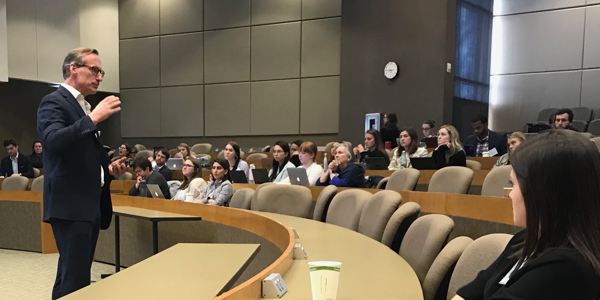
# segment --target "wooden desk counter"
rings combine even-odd
[[[330,224],[291,216],[269,213],[259,213],[295,229],[298,233],[302,244],[307,252],[308,258],[303,260],[294,260],[289,270],[283,276],[288,287],[288,293],[281,299],[311,299],[311,292],[308,261],[333,260],[342,262],[338,295],[338,299],[423,299],[420,283],[415,273],[407,262],[396,253],[383,244],[363,235],[345,228]]]
[[[215,297],[240,273],[255,254],[260,246],[256,244],[178,244],[133,266],[67,296],[63,299],[211,299]]]

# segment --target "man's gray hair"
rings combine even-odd
[[[93,54],[99,55],[98,49],[88,48],[75,48],[70,51],[66,56],[63,63],[62,68],[63,78],[66,79],[70,76],[70,70],[69,65],[74,64],[80,66],[84,65],[83,59],[86,55]]]

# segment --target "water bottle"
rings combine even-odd
[[[325,170],[328,166],[327,153],[324,153],[323,166],[323,167]]]

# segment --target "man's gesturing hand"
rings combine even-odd
[[[121,102],[119,98],[112,95],[105,98],[101,101],[98,104],[94,109],[89,115],[92,121],[96,125],[105,120],[115,113],[119,112],[121,109]]]

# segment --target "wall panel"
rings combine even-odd
[[[497,131],[508,131],[521,130],[527,121],[537,121],[537,114],[541,109],[551,107],[574,107],[580,105],[581,71],[571,71],[567,72],[553,72],[513,75],[499,75],[491,76],[490,105],[490,127]]]
[[[338,132],[340,99],[339,94],[340,76],[334,76],[332,77],[306,78],[301,80],[301,103],[300,122],[301,126],[300,131],[303,134],[320,133],[333,133]]]
[[[33,45],[37,45],[36,20],[36,0],[7,0],[7,22],[8,54],[8,67],[9,77],[37,80],[37,48]]]
[[[250,80],[250,27],[242,28],[212,31],[208,31],[204,33],[204,54],[204,68],[205,82],[208,83],[246,81]]]
[[[0,0],[0,82],[8,82],[8,59],[7,38],[7,28],[6,5],[6,0]]]
[[[252,0],[251,10],[252,16],[252,25],[281,22],[286,22],[300,20],[301,16],[301,9],[302,7],[301,0]]]
[[[532,12],[544,10],[548,10],[564,8],[569,7],[580,6],[585,4],[585,0],[525,0],[527,1],[519,0],[495,0],[494,3],[494,7],[493,11],[495,15],[513,14],[517,13]]]
[[[284,80],[253,82],[251,85],[251,133],[257,135],[286,134],[295,134],[299,133],[299,105],[300,80],[295,79],[293,80]]]
[[[159,0],[119,0],[119,31],[121,39],[139,37],[150,36],[159,34]]]
[[[148,88],[146,89],[130,89],[122,90],[120,95],[122,100],[121,122],[122,126],[121,135],[124,137],[147,137],[160,136],[161,132],[160,119],[161,121],[161,110],[160,89],[156,88]]]
[[[204,19],[205,21],[204,26],[205,30],[217,29],[235,27],[246,26],[250,25],[250,0],[204,0]]]
[[[493,28],[491,75],[517,73],[575,69],[581,68],[582,58],[584,16],[585,10],[584,8],[562,10],[510,16],[500,16],[494,17]]]
[[[205,86],[205,136],[219,136],[250,135],[250,113],[251,109],[250,102],[250,83],[235,83],[231,84],[217,84]]]
[[[164,0],[160,2],[160,8],[159,12],[160,18],[160,34],[166,34],[199,31],[203,29],[203,0],[172,0],[164,1]]]
[[[341,14],[342,0],[325,0],[327,1],[319,0],[302,0],[302,19],[309,19],[318,18],[340,16]]]
[[[600,109],[600,69],[594,69],[592,70],[583,70],[582,82],[581,101],[581,106],[585,106],[594,109]],[[600,116],[595,116],[595,118],[600,118]]]
[[[341,30],[341,18],[326,19],[310,21],[306,21],[302,23],[302,29],[301,76],[313,76],[336,75],[340,75],[340,60],[341,42],[339,37]]]
[[[161,96],[160,111],[160,127],[162,136],[198,136],[204,134],[204,111],[203,86],[199,85],[193,86],[163,87],[160,91]]]
[[[146,38],[141,38],[121,40],[120,45],[120,70],[121,72],[120,81],[121,88],[159,87],[160,84],[159,59],[159,37],[148,37]]]
[[[300,73],[300,22],[295,22],[282,24],[258,26],[252,28],[251,63],[252,67],[251,72],[251,79],[255,80],[274,79],[299,77]]]
[[[161,36],[160,41],[160,68],[161,76],[161,86],[199,84],[203,83],[203,33],[199,33],[195,33]]]
[[[600,67],[600,5],[588,7],[586,11],[586,16],[584,51],[584,55],[583,68],[589,68],[593,67],[598,68]]]

